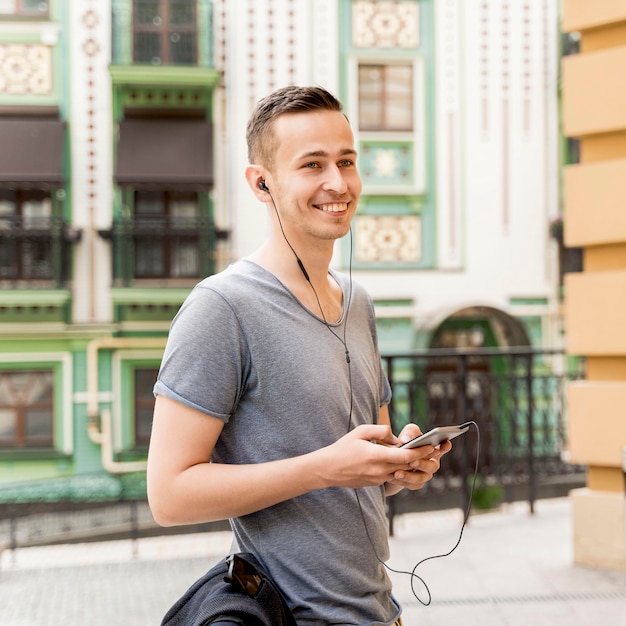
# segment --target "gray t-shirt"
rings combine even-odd
[[[197,284],[173,321],[155,391],[226,422],[211,459],[220,463],[258,463],[301,455],[329,445],[357,425],[376,423],[380,406],[390,401],[391,391],[381,367],[372,301],[363,289],[343,275],[332,273],[343,290],[343,312],[340,321],[330,324],[308,311],[274,275],[247,259]],[[400,610],[391,593],[391,583],[380,560],[388,559],[388,540],[383,487],[358,489],[328,488],[311,492],[260,511],[230,521],[240,550],[255,553],[285,594],[299,625],[327,624],[392,625]]]

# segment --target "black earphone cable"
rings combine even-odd
[[[360,498],[358,489],[353,489],[367,537],[376,560],[380,563],[390,572],[410,576],[412,594],[422,605],[427,606],[432,603],[432,596],[429,588],[424,578],[416,573],[417,569],[427,561],[446,557],[452,554],[459,546],[471,512],[473,496],[478,474],[480,454],[480,430],[476,421],[468,421],[476,428],[477,438],[477,446],[474,473],[468,497],[468,502],[457,541],[448,552],[423,558],[417,562],[411,571],[395,569],[383,561],[377,553],[366,520]],[[344,348],[348,367],[348,376],[350,396],[347,430],[349,433],[352,423],[353,401],[352,376],[350,361],[350,356],[346,340],[347,322],[352,296],[352,270],[353,240],[352,229],[350,225],[349,280],[348,300],[344,310],[343,340],[331,327],[326,318],[317,292],[301,260],[287,237],[274,198],[263,180],[258,186],[268,193],[274,207],[283,237],[293,253],[300,268],[305,278],[311,287],[321,313],[323,323],[332,335],[341,342]],[[422,600],[415,589],[415,579],[420,581],[427,593],[427,600]]]
[[[406,575],[410,576],[411,582],[411,591],[413,595],[422,605],[427,606],[431,604],[432,600],[432,596],[429,588],[424,578],[416,573],[416,570],[424,563],[431,560],[442,558],[449,556],[457,549],[460,544],[467,523],[471,512],[474,491],[478,475],[480,454],[480,429],[475,421],[467,421],[476,428],[477,444],[474,471],[469,493],[468,496],[468,501],[460,531],[456,542],[448,552],[426,557],[417,562],[411,571],[396,569],[390,566],[381,559],[376,552],[363,511],[360,500],[358,489],[354,489],[365,530],[367,536],[376,558],[388,571],[398,574]],[[427,594],[427,600],[421,599],[415,589],[415,579],[419,580]]]
[[[312,290],[321,314],[323,323],[331,334],[340,341],[344,348],[347,363],[350,364],[350,356],[346,341],[347,323],[347,319],[352,297],[352,229],[350,226],[350,259],[348,300],[346,305],[343,309],[344,322],[343,325],[343,340],[332,328],[325,315],[320,299],[304,265],[286,235],[278,209],[271,193],[264,180],[258,186],[269,195],[276,213],[281,232],[287,244],[293,253],[299,267]],[[350,422],[352,413],[352,399],[351,372],[348,366],[350,385]]]

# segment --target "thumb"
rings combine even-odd
[[[358,426],[353,432],[354,436],[361,439],[390,445],[394,445],[397,443],[397,439],[393,434],[389,425],[382,425],[368,424]]]

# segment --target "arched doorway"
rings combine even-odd
[[[500,383],[510,378],[511,361],[494,354],[487,354],[485,349],[527,347],[531,345],[528,334],[522,322],[503,311],[490,306],[468,306],[442,316],[433,328],[428,344],[430,353],[424,374],[425,386],[425,411],[429,428],[436,425],[476,421],[481,431],[481,449],[479,461],[481,467],[492,467],[495,462],[491,453],[503,445],[502,435],[502,424],[493,424],[508,401],[506,396],[508,387]],[[457,446],[445,464],[446,469],[456,475],[463,475],[469,461],[475,459],[476,447]],[[496,432],[498,441],[493,441]]]
[[[431,321],[428,346],[430,349],[445,348],[465,349],[470,348],[503,347],[526,347],[532,345],[527,332],[521,321],[507,313],[492,306],[476,305],[445,312],[439,314]]]

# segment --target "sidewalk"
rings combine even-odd
[[[404,608],[404,626],[437,626],[452,624],[491,626],[598,626],[626,626],[626,572],[598,570],[572,565],[571,505],[566,499],[538,500],[534,517],[529,515],[527,503],[515,503],[498,512],[472,516],[457,550],[450,556],[425,562],[416,571],[426,582],[433,597],[430,606],[422,606],[412,593],[409,576],[392,573],[395,593]],[[5,626],[156,626],[175,599],[230,548],[230,532],[203,534],[101,543],[29,548],[0,554],[0,625]],[[398,570],[412,570],[416,562],[426,557],[448,552],[457,541],[462,515],[460,510],[405,515],[397,518],[389,565]],[[415,579],[415,592],[425,601],[429,596],[423,585]]]
[[[457,550],[449,557],[427,561],[416,572],[425,579],[432,595],[432,604],[425,608],[412,596],[408,576],[393,575],[395,591],[404,608],[404,619],[407,626],[440,626],[444,624],[462,624],[466,626],[599,626],[626,626],[626,572],[599,570],[573,565],[571,507],[568,498],[537,501],[534,516],[529,515],[528,503],[516,503],[499,512],[472,516]],[[392,544],[392,564],[410,568],[416,560],[435,554],[447,553],[454,545],[462,518],[460,510],[436,513],[408,515],[398,522]],[[429,596],[417,580],[415,590],[424,601]]]

